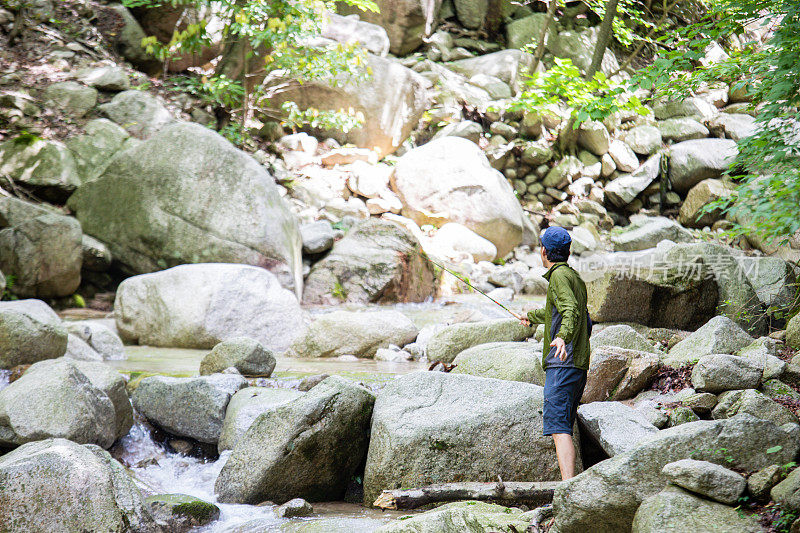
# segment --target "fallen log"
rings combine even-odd
[[[475,500],[491,502],[506,505],[525,505],[531,508],[537,507],[552,502],[554,490],[561,482],[468,482],[436,484],[419,488],[384,490],[372,506],[387,510],[404,510],[415,509],[428,504],[466,500]]]

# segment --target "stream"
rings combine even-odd
[[[213,488],[217,477],[231,452],[224,452],[215,462],[168,451],[152,439],[147,423],[137,415],[137,419],[131,431],[111,448],[112,455],[129,469],[146,493],[183,493],[217,504],[221,510],[220,519],[210,525],[192,530],[196,532],[232,533],[285,532],[367,533],[408,512],[384,512],[345,502],[313,503],[314,515],[308,518],[283,519],[276,516],[273,505],[238,505],[217,503]],[[276,368],[271,378],[255,380],[258,386],[296,387],[304,377],[321,374],[338,375],[357,381],[375,391],[399,375],[428,368],[428,363],[419,361],[393,362],[345,357],[340,358],[296,359],[277,356]],[[132,379],[148,375],[197,376],[200,361],[210,350],[125,346],[126,359],[105,362]],[[509,317],[506,312],[478,294],[464,294],[438,301],[415,304],[397,304],[390,307],[407,315],[419,328],[436,324]],[[312,316],[337,310],[365,311],[384,309],[388,306],[368,305],[342,305],[307,309]],[[517,314],[543,304],[542,297],[522,297],[511,303],[505,302]],[[0,370],[0,389],[8,384],[10,372]],[[86,318],[70,314],[69,319]]]

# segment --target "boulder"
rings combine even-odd
[[[644,124],[645,125],[636,126],[627,131],[623,139],[626,144],[636,153],[642,155],[649,155],[654,153],[660,149],[663,142],[660,130],[655,126]]]
[[[594,51],[597,46],[599,31],[599,25],[579,31],[568,30],[559,32],[557,37],[548,41],[547,48],[554,56],[561,58],[567,58],[582,71],[586,72],[590,65]],[[613,51],[605,50],[600,69],[604,74],[609,75],[618,70],[619,65]]]
[[[59,437],[26,444],[7,454],[0,457],[0,484],[3,488],[3,529],[9,531],[135,531],[145,533],[155,533],[159,531],[135,481],[129,476],[124,467],[98,446],[81,445]]]
[[[271,411],[302,396],[302,392],[291,389],[256,387],[248,387],[235,393],[231,398],[225,412],[225,416],[217,447],[220,453],[226,450],[233,449],[241,438],[260,415],[266,412]]]
[[[656,180],[660,173],[661,154],[655,154],[635,170],[629,174],[623,174],[613,180],[606,185],[604,190],[607,198],[618,207],[623,207],[631,203],[635,198],[649,187]]]
[[[670,366],[680,366],[691,363],[696,363],[702,356],[714,354],[731,354],[753,342],[753,338],[731,319],[724,316],[718,316],[713,318],[700,328],[678,343],[670,350],[664,362]]]
[[[680,406],[670,410],[668,417],[668,427],[673,427],[698,421],[700,420],[699,416],[694,412],[692,408],[684,406]]]
[[[658,533],[666,531],[712,531],[722,533],[760,533],[762,529],[757,521],[752,517],[739,512],[731,506],[709,501],[685,491],[680,488],[668,486],[660,492],[645,499],[635,514],[632,526],[632,533]]]
[[[279,194],[273,179],[252,157],[237,149],[217,133],[196,124],[179,123],[166,127],[149,140],[118,153],[101,177],[84,185],[69,199],[69,205],[80,221],[84,231],[109,245],[114,258],[127,271],[135,274],[151,272],[184,263],[216,262],[243,263],[264,267],[279,275],[283,284],[301,294],[302,287],[301,240],[296,220]]]
[[[610,400],[625,400],[633,397],[651,384],[660,366],[658,354],[625,349],[613,346],[593,348],[590,359],[590,365],[587,376],[587,384],[582,397],[582,402],[586,403]]]
[[[98,11],[109,20],[110,29],[104,29],[103,34],[111,44],[114,51],[144,71],[152,75],[163,72],[163,64],[154,58],[152,54],[148,54],[141,44],[143,39],[147,36],[142,27],[125,6],[121,4],[112,4],[106,7],[98,7]]]
[[[769,491],[782,480],[784,474],[781,467],[777,465],[771,465],[751,474],[747,480],[747,488],[749,493],[756,501],[763,502],[768,501],[770,497]]]
[[[336,376],[328,378],[300,398],[259,416],[238,442],[216,481],[215,490],[221,502],[255,504],[268,500],[280,503],[299,497],[312,501],[329,501],[341,499],[351,478],[363,461],[367,447],[374,396],[371,392],[341,377]]]
[[[81,179],[81,183],[95,179],[104,173],[115,153],[124,147],[132,145],[132,142],[127,142],[130,136],[125,129],[107,119],[95,119],[87,123],[84,127],[85,134],[69,138],[65,144],[72,154]]]
[[[671,483],[689,491],[711,499],[724,504],[731,505],[735,504],[743,493],[747,484],[745,478],[741,475],[715,463],[690,459],[683,459],[663,466],[662,472]]]
[[[755,291],[758,299],[769,313],[771,307],[778,315],[782,312],[794,310],[798,305],[796,298],[797,276],[791,263],[779,257],[757,256],[741,256],[736,258],[737,262]]]
[[[546,13],[534,13],[512,21],[506,24],[506,43],[508,48],[521,49],[529,44],[533,45],[537,44],[547,17]],[[557,38],[556,30],[550,26],[546,35],[545,42],[546,47],[548,40]]]
[[[790,423],[798,424],[798,418],[786,407],[776,402],[760,392],[752,389],[745,390],[733,390],[720,394],[718,402],[711,415],[715,419],[730,418],[738,414],[745,413],[761,419],[769,420],[779,425]]]
[[[441,129],[433,136],[432,140],[434,140],[450,136],[463,138],[477,144],[484,134],[483,126],[475,122],[466,120],[465,120],[449,124]]]
[[[86,270],[92,272],[106,272],[111,268],[112,260],[111,252],[105,244],[98,240],[90,236],[84,234],[81,239],[82,257],[82,270]]]
[[[578,179],[584,166],[582,162],[577,157],[571,156],[566,156],[548,171],[546,175],[541,182],[544,187],[559,188],[563,187]]]
[[[670,240],[676,242],[691,242],[693,238],[690,232],[672,220],[665,217],[648,217],[638,221],[618,234],[612,236],[611,239],[616,251],[635,251],[653,248],[663,240]]]
[[[756,118],[748,114],[730,113],[721,113],[709,121],[708,125],[711,132],[718,136],[738,141],[755,134],[759,128],[756,122]]]
[[[436,372],[417,372],[402,376],[390,382],[379,394],[375,404],[369,450],[364,475],[364,503],[370,505],[383,490],[457,481],[495,481],[499,475],[504,481],[553,481],[559,477],[552,438],[542,436],[543,388],[532,384]],[[578,458],[578,472],[582,466]]]
[[[99,92],[95,89],[73,81],[65,81],[51,84],[43,91],[43,97],[47,105],[57,108],[62,112],[77,118],[81,118],[92,109],[96,105]]]
[[[619,139],[616,139],[610,143],[608,152],[615,164],[617,169],[622,172],[632,172],[640,166],[638,157],[628,145]]]
[[[223,340],[244,336],[250,337],[262,343],[267,349],[278,352],[285,350],[303,328],[302,310],[293,294],[280,286],[276,277],[266,270],[251,266],[231,264],[196,264],[178,266],[164,271],[128,278],[118,286],[115,303],[115,317],[118,330],[123,339],[141,344],[159,346],[210,349]]]
[[[786,341],[789,346],[795,349],[800,349],[800,314],[793,316],[787,324],[786,331]]]
[[[283,518],[304,517],[313,515],[313,506],[302,498],[295,498],[281,505],[275,509],[276,516]]]
[[[601,462],[556,488],[553,503],[556,518],[555,526],[560,533],[595,531],[601,533],[630,532],[637,509],[642,501],[662,490],[668,478],[660,471],[668,463],[688,458],[726,464],[729,469],[756,470],[773,463],[783,464],[794,457],[800,445],[796,429],[786,430],[770,422],[743,414],[727,420],[701,421],[685,424],[662,431],[643,441],[631,451]],[[781,447],[773,454],[765,454],[766,450],[776,446]],[[649,529],[646,531],[663,531],[663,529]],[[679,516],[684,520],[686,515],[682,512]],[[703,521],[701,529],[708,523]]]
[[[74,335],[82,340],[86,343],[105,360],[119,360],[125,358],[124,347],[123,342],[117,334],[105,325],[99,321],[93,320],[86,320],[84,321],[73,321],[65,322],[64,324],[70,334]]]
[[[0,446],[14,446],[53,437],[69,439],[80,444],[92,443],[108,449],[116,439],[118,427],[115,407],[108,394],[96,386],[90,378],[80,370],[75,362],[62,358],[55,360],[41,361],[33,365],[18,379],[0,391]],[[97,376],[94,381],[101,381]]]
[[[429,224],[441,226],[448,222],[458,222],[493,243],[497,249],[498,256],[503,257],[522,241],[523,227],[523,211],[515,196],[512,188],[501,173],[493,169],[480,148],[465,139],[453,137],[445,137],[411,150],[399,159],[391,179],[392,186],[403,203],[403,215],[412,219],[420,225]],[[436,174],[437,180],[428,179]]]
[[[459,353],[453,360],[455,367],[451,372],[457,374],[467,374],[483,377],[532,383],[544,386],[544,372],[541,361],[542,352],[541,345],[527,342],[492,342],[471,347]]]
[[[413,51],[421,45],[425,36],[429,34],[434,26],[442,0],[377,0],[379,12],[365,11],[354,5],[337,4],[338,12],[345,15],[357,14],[361,20],[379,25],[385,29],[391,44],[390,49],[391,53],[397,56],[403,56]]]
[[[322,80],[301,83],[283,92],[271,101],[276,106],[288,101],[296,103],[300,109],[313,108],[324,110],[352,109],[363,117],[362,125],[347,131],[311,128],[314,134],[321,137],[333,137],[342,144],[346,143],[373,150],[378,153],[380,158],[393,153],[409,136],[427,108],[428,95],[426,90],[427,80],[420,75],[395,60],[367,54],[366,65],[371,74],[368,79],[357,81],[339,80],[344,82],[335,86]]]
[[[732,192],[732,188],[724,181],[717,179],[705,179],[690,189],[680,209],[678,220],[683,226],[701,228],[705,226],[711,226],[723,216],[721,210],[717,209],[711,212],[702,212],[703,208],[709,204],[719,199],[729,197]]]
[[[68,334],[55,312],[44,302],[37,300],[0,301],[0,369],[8,369],[20,365],[31,364],[42,360],[60,357],[66,352],[68,341]]]
[[[192,378],[178,378],[163,376],[153,376],[142,379],[133,394],[132,401],[136,410],[150,421],[172,435],[191,438],[204,443],[217,443],[221,432],[226,409],[231,398],[238,390],[247,387],[247,383],[242,376],[228,374],[216,374]]]
[[[421,532],[440,533],[457,531],[461,533],[483,533],[487,531],[513,531],[511,527],[520,532],[525,530],[530,524],[529,520],[523,513],[521,509],[504,507],[496,504],[474,501],[464,501],[445,504],[429,511],[395,520],[377,529],[374,533],[417,533]]]
[[[602,156],[608,152],[611,141],[610,134],[602,122],[594,121],[589,121],[581,123],[578,133],[577,141],[579,145],[598,156]]]
[[[678,192],[684,194],[703,180],[711,178],[719,178],[722,174],[736,159],[738,152],[735,141],[724,139],[697,139],[678,143],[672,146],[670,150],[669,176],[673,188]]]
[[[439,361],[450,364],[458,354],[467,349],[477,345],[495,342],[516,342],[524,340],[534,334],[534,328],[523,326],[515,319],[498,319],[492,320],[448,325],[433,334],[427,344],[427,356],[430,361]]]
[[[763,371],[763,366],[750,359],[732,355],[722,354],[713,354],[700,357],[692,372],[692,384],[697,390],[717,393],[729,390],[736,390],[756,388],[760,384]]]
[[[703,139],[709,136],[709,130],[700,122],[692,118],[686,117],[679,117],[656,122],[656,125],[665,141],[681,142],[696,139]]]
[[[175,122],[174,118],[159,99],[145,91],[135,90],[128,90],[117,94],[110,102],[100,105],[99,109],[111,120],[125,129],[131,135],[140,139],[148,139],[167,126]]]
[[[629,350],[633,350],[658,354],[659,350],[646,338],[629,325],[619,324],[607,327],[592,336],[590,342],[592,349],[605,346],[613,346],[623,348]]]
[[[296,339],[284,354],[288,357],[313,358],[349,355],[371,359],[379,348],[387,348],[391,345],[403,346],[412,342],[416,339],[419,332],[415,325],[401,312],[394,310],[365,312],[336,311],[321,315],[309,326],[305,333]]]
[[[773,500],[778,503],[785,509],[790,512],[795,512],[800,511],[800,469],[795,469],[782,481],[772,488],[770,495]]]
[[[388,220],[373,218],[360,223],[348,232],[323,259],[314,264],[307,278],[303,301],[309,304],[335,304],[343,301],[356,303],[420,302],[434,295],[435,289],[435,275],[432,265],[422,257],[419,239],[399,225]]]
[[[215,505],[195,497],[184,494],[157,494],[147,497],[145,501],[158,525],[166,532],[180,532],[189,531],[195,528],[209,524],[219,519],[221,510]]]
[[[698,97],[691,97],[686,99],[676,100],[671,100],[656,102],[653,107],[655,118],[661,120],[677,117],[693,117],[702,120],[709,119],[719,114],[715,107],[702,98]]]
[[[778,342],[771,338],[767,337],[761,337],[749,345],[737,351],[735,355],[747,358],[751,360],[763,368],[762,381],[780,378],[787,368],[787,362],[777,357],[782,347]]]
[[[493,76],[501,80],[514,89],[519,88],[519,83],[525,69],[531,66],[533,55],[516,49],[508,49],[472,58],[459,60],[446,64],[449,69],[470,78],[478,74],[483,74]]]
[[[67,348],[64,357],[74,360],[81,361],[87,361],[102,362],[103,357],[84,341],[75,335],[69,333],[68,337]]]
[[[27,297],[51,298],[71,295],[80,286],[82,253],[81,242],[81,226],[74,218],[47,212],[42,214],[7,226],[0,221],[0,250],[0,268],[6,276],[14,276],[15,282],[10,289],[17,295]]]
[[[127,389],[127,379],[121,374],[108,365],[101,362],[83,361],[73,361],[72,364],[87,377],[92,385],[107,395],[114,407],[115,417],[116,438],[119,439],[127,435],[133,424],[133,412]],[[54,361],[47,361],[46,364],[51,366],[57,363]]]
[[[335,233],[330,222],[326,220],[321,220],[312,223],[306,224],[300,227],[300,231],[304,253],[312,255],[318,254],[327,251],[333,246],[335,239]]]
[[[78,79],[85,84],[100,90],[109,91],[123,91],[129,89],[130,85],[130,80],[128,74],[123,68],[114,66],[101,66],[99,67],[87,68],[79,70],[76,74]]]
[[[435,255],[442,255],[447,258],[454,258],[468,254],[474,262],[487,261],[493,261],[497,255],[497,248],[493,243],[477,234],[468,228],[459,223],[451,222],[445,224],[439,229],[431,240],[431,246],[435,251]]]
[[[385,57],[390,49],[390,40],[386,30],[379,25],[359,20],[359,16],[344,16],[329,12],[325,14],[326,19],[320,37],[345,44],[358,44],[367,51],[381,57]]]
[[[0,143],[0,174],[9,178],[2,178],[1,183],[5,184],[7,179],[11,179],[15,184],[27,187],[38,193],[45,199],[61,204],[82,182],[73,156],[67,147],[60,141],[21,137]]]
[[[658,432],[657,428],[649,421],[643,413],[619,402],[611,401],[600,401],[581,405],[578,409],[578,417],[582,425],[582,431],[590,436],[610,457],[627,452],[635,448],[640,441]]]
[[[274,355],[257,340],[246,337],[230,338],[216,345],[209,354],[205,356],[201,362],[199,371],[200,375],[205,375],[222,372],[228,368],[234,367],[243,375],[265,377],[269,377],[277,364]]]

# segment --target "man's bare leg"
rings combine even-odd
[[[567,480],[575,476],[576,451],[574,445],[571,434],[552,434],[554,441],[562,480]]]

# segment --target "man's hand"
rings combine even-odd
[[[532,325],[529,319],[525,318],[520,318],[519,320],[522,325],[527,327],[531,327]]]
[[[564,340],[560,337],[556,337],[550,344],[551,347],[556,347],[556,352],[555,354],[562,362],[566,360],[567,356],[566,345]]]

